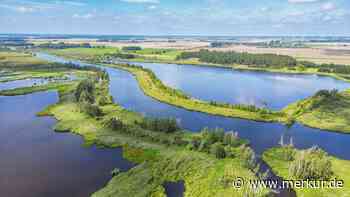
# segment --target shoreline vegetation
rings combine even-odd
[[[104,62],[106,66],[110,66],[120,68],[128,71],[135,75],[136,78],[144,93],[153,98],[160,101],[190,110],[217,115],[236,118],[240,118],[257,121],[270,122],[280,122],[289,126],[296,122],[298,122],[306,126],[334,132],[345,133],[350,133],[350,119],[343,116],[348,114],[346,109],[350,109],[350,103],[347,102],[350,98],[345,96],[341,98],[344,110],[337,111],[333,110],[325,110],[334,107],[332,102],[323,102],[320,107],[316,110],[309,108],[301,113],[293,113],[293,111],[297,111],[296,106],[302,106],[299,104],[308,100],[311,101],[316,99],[312,97],[292,103],[280,111],[273,111],[266,109],[261,109],[251,106],[224,104],[207,102],[192,98],[179,91],[166,86],[154,75],[152,71],[136,66],[127,67],[125,63],[124,66],[112,64],[111,58],[108,54],[95,56],[88,52],[84,48],[84,52],[81,56],[80,60],[98,63]],[[307,63],[312,65],[307,68],[303,67],[297,67],[292,69],[283,67],[278,69],[284,69],[285,72],[290,73],[288,72],[303,74],[314,74],[316,73],[329,76],[340,77],[335,73],[319,73],[312,63]],[[65,54],[64,50],[53,51],[53,54],[69,58],[69,54]],[[254,67],[243,66],[242,70],[251,69],[258,69]],[[343,71],[344,67],[339,67],[339,71]],[[345,68],[344,72],[348,72],[348,68]],[[272,69],[268,68],[268,69],[275,71],[275,68]],[[257,68],[259,69],[267,69],[267,68]],[[75,55],[76,59],[78,51]],[[343,75],[342,78],[346,80]],[[335,121],[332,121],[332,117]]]
[[[287,123],[287,119],[283,113],[277,112],[262,108],[258,108],[254,106],[246,105],[236,105],[221,103],[212,102],[208,102],[193,98],[187,95],[181,91],[176,89],[171,88],[163,84],[155,75],[151,70],[143,68],[143,67],[125,64],[103,64],[110,67],[120,68],[127,71],[133,74],[137,80],[143,92],[147,95],[159,101],[167,103],[175,106],[184,108],[188,110],[201,112],[210,114],[236,118],[241,118],[251,120],[266,122],[278,122]]]
[[[143,92],[147,95],[157,100],[189,110],[201,112],[209,114],[229,117],[246,119],[255,121],[270,122],[280,122],[289,126],[296,122],[298,122],[306,126],[319,129],[342,133],[350,133],[350,89],[342,92],[337,92],[335,97],[328,97],[327,90],[321,90],[312,97],[290,104],[280,111],[271,111],[267,109],[246,105],[240,105],[224,104],[212,102],[208,102],[192,98],[178,90],[165,86],[155,75],[151,70],[136,66],[126,64],[112,65],[108,64],[105,66],[117,67],[132,73],[136,78]],[[326,95],[319,95],[325,92],[326,91]]]
[[[170,119],[148,119],[137,113],[129,111],[113,103],[109,94],[109,81],[104,73],[72,85],[59,89],[59,102],[48,107],[37,115],[42,116],[53,116],[58,120],[54,130],[58,132],[71,132],[83,137],[86,146],[96,145],[102,148],[108,148],[123,147],[123,157],[139,165],[127,171],[115,175],[106,186],[92,195],[96,197],[113,196],[152,196],[156,197],[165,196],[164,183],[170,181],[184,181],[185,187],[185,196],[245,196],[249,195],[260,196],[265,196],[271,191],[267,189],[259,188],[254,189],[246,186],[238,190],[233,188],[231,182],[237,177],[241,177],[247,180],[259,179],[255,173],[257,166],[254,153],[245,140],[240,139],[234,132],[225,133],[221,128],[212,130],[205,128],[199,133],[190,133],[182,130]]]
[[[341,181],[343,186],[338,188],[319,188],[321,187],[319,183],[314,184],[314,188],[310,187],[311,188],[294,188],[296,192],[297,196],[311,197],[316,196],[346,196],[350,195],[350,175],[348,170],[350,167],[350,161],[346,160],[343,160],[330,156],[319,148],[315,147],[304,150],[295,149],[292,145],[283,145],[279,147],[272,148],[264,152],[262,158],[271,168],[276,175],[281,177],[285,180],[310,180],[309,182],[316,180],[324,180],[328,183],[334,182],[334,180]],[[293,186],[296,186],[295,182]]]
[[[299,61],[295,60],[295,65],[289,66],[281,66],[282,64],[278,66],[258,66],[254,64],[242,64],[245,62],[216,62],[204,61],[199,58],[198,55],[193,57],[189,56],[181,57],[183,53],[199,53],[197,52],[188,52],[180,50],[168,49],[152,49],[130,50],[121,49],[109,47],[104,48],[96,48],[92,49],[86,48],[80,48],[56,50],[47,50],[47,52],[60,56],[68,58],[78,59],[83,61],[96,62],[103,60],[114,58],[120,59],[130,63],[134,62],[174,64],[201,66],[224,68],[228,68],[240,70],[268,72],[286,74],[313,74],[321,76],[326,76],[345,81],[350,83],[350,70],[346,68],[346,73],[338,73],[333,71],[331,67],[337,66],[344,67],[348,67],[348,65],[324,64],[319,65],[308,61]],[[290,56],[281,56],[288,59],[287,64],[294,61],[287,58]],[[266,54],[265,55],[278,56],[280,55]],[[231,52],[216,52],[219,53],[233,53]],[[237,53],[240,54],[250,54],[248,53]],[[322,69],[322,67],[326,67],[326,69]],[[341,69],[343,72],[344,68]]]
[[[38,91],[57,90],[59,95],[59,102],[47,107],[42,111],[37,113],[38,116],[53,116],[58,121],[54,128],[56,132],[69,132],[82,136],[86,146],[96,145],[101,148],[108,148],[123,147],[123,157],[138,165],[126,172],[116,173],[106,186],[92,195],[94,197],[121,196],[139,196],[166,197],[164,183],[170,181],[183,181],[185,185],[185,191],[184,196],[268,196],[272,190],[261,188],[253,188],[245,185],[240,190],[232,187],[233,181],[238,177],[248,180],[264,179],[264,174],[260,173],[255,153],[248,145],[248,141],[239,138],[234,131],[226,132],[220,128],[213,129],[203,128],[200,133],[192,133],[181,130],[174,119],[149,119],[135,112],[129,111],[114,103],[109,91],[109,74],[99,68],[61,65],[71,71],[77,71],[85,73],[82,77],[69,83],[56,83],[1,91],[0,95],[5,94],[13,96],[33,93]],[[291,180],[308,177],[317,179],[332,178],[344,179],[345,188],[337,190],[296,189],[297,194],[303,196],[323,196],[349,194],[348,175],[349,161],[342,160],[329,156],[320,149],[314,148],[307,150],[297,150],[291,145],[271,149],[263,153],[263,159],[271,168],[274,173],[286,180]],[[349,91],[342,92],[322,90],[312,97],[291,105],[282,112],[288,117],[294,117],[301,122],[313,119],[323,119],[331,114],[329,120],[336,120],[334,124],[327,122],[313,122],[312,124],[344,129],[348,131],[348,127],[338,127],[343,124],[350,125],[347,121],[350,95]],[[256,111],[246,113],[260,113],[257,108],[246,109],[247,106],[233,106],[194,100],[180,91],[167,87],[156,77],[152,71],[140,67],[123,64],[125,65],[107,65],[114,67],[119,67],[133,73],[143,88],[149,88],[150,94],[168,99],[174,97],[190,104],[197,103],[201,107],[209,105],[219,108],[225,108],[241,107],[245,110]],[[262,117],[267,116],[272,119],[280,113],[265,111]],[[36,67],[14,69],[24,73],[29,72]],[[46,72],[57,72],[53,69]],[[305,168],[305,171],[295,170]],[[317,164],[317,168],[312,167]]]

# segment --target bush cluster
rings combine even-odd
[[[330,159],[327,154],[327,153],[320,149],[316,147],[314,147],[309,149],[301,151],[296,154],[295,159],[291,164],[289,168],[289,171],[290,175],[298,179],[307,180],[307,179],[312,180],[328,180],[333,176],[332,165]]]

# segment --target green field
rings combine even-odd
[[[21,66],[26,66],[46,64],[49,63],[45,61],[40,59],[36,58],[30,54],[15,52],[0,52],[0,69],[2,65],[3,66],[14,66],[12,67]]]
[[[91,58],[102,55],[111,53],[115,53],[119,51],[119,49],[117,48],[110,47],[106,47],[104,48],[71,48],[56,50],[49,50],[50,53],[60,56],[73,59],[86,60],[91,60]]]

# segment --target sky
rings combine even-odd
[[[327,36],[350,36],[350,0],[0,0],[0,33],[30,33],[53,34],[81,34],[146,35],[200,35],[251,36]]]

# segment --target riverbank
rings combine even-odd
[[[135,55],[135,58],[125,59],[126,62],[153,63],[176,64],[186,65],[203,66],[209,67],[228,68],[240,70],[255,71],[278,73],[287,74],[311,74],[330,77],[348,82],[350,82],[350,76],[341,74],[323,72],[319,72],[318,69],[301,67],[296,67],[295,69],[291,69],[287,67],[278,68],[262,67],[257,67],[238,64],[234,64],[228,65],[203,62],[199,61],[198,58],[186,59],[177,59],[177,55],[181,54],[183,51],[179,50],[175,51],[171,49],[168,53],[166,49],[164,53],[156,53],[162,49],[143,49],[139,51],[124,52],[122,53],[128,54]],[[102,60],[107,56],[114,53],[119,53],[122,51],[117,48],[106,48],[80,49],[79,48],[75,49],[49,50],[47,52],[60,56],[67,58],[71,58],[80,60],[85,61],[89,61],[98,62]]]
[[[102,115],[96,118],[81,112],[79,104],[71,100],[73,92],[66,89],[60,91],[60,100],[57,104],[50,106],[39,115],[53,115],[58,121],[55,130],[59,132],[71,132],[82,136],[85,140],[85,144],[88,146],[95,144],[101,147],[123,147],[124,157],[129,160],[141,164],[125,173],[121,173],[113,178],[107,186],[96,193],[92,196],[165,196],[165,191],[163,187],[163,183],[169,181],[177,181],[182,180],[185,184],[185,196],[243,196],[252,193],[258,196],[263,196],[269,192],[265,189],[256,191],[248,187],[244,187],[239,190],[235,189],[224,183],[235,177],[242,177],[246,179],[257,179],[253,172],[246,167],[243,158],[239,156],[243,150],[239,147],[232,149],[236,156],[219,159],[212,155],[207,153],[188,149],[187,146],[177,145],[183,141],[191,140],[194,137],[200,137],[200,135],[181,132],[169,133],[156,132],[143,129],[135,125],[135,123],[144,119],[140,114],[128,111],[115,104],[109,104],[98,107],[102,110]],[[106,126],[106,123],[113,118],[118,118],[127,129],[117,130]],[[98,90],[107,88],[98,86]],[[101,83],[105,86],[109,83]]]
[[[343,188],[306,188],[307,187],[301,188],[294,188],[298,196],[310,197],[319,196],[346,196],[350,195],[350,174],[348,170],[346,170],[350,168],[350,161],[344,160],[339,159],[334,157],[328,156],[331,162],[332,170],[334,174],[330,180],[334,179],[341,180],[345,183]],[[285,180],[296,180],[290,173],[290,166],[293,161],[292,155],[302,151],[292,148],[294,150],[285,150],[287,149],[292,149],[288,147],[279,147],[277,148],[273,148],[267,151],[263,155],[263,159],[271,168],[273,172],[277,175],[281,177]],[[291,159],[286,159],[287,157],[291,157]]]
[[[166,86],[156,77],[152,71],[140,67],[124,64],[114,65],[107,64],[105,65],[125,70],[133,74],[136,78],[141,88],[145,94],[157,100],[179,107],[184,108],[188,110],[201,112],[210,114],[236,118],[241,118],[251,120],[266,122],[280,122],[287,123],[288,119],[284,114],[279,112],[275,112],[265,109],[256,108],[252,106],[240,105],[235,105],[215,103],[208,102],[193,98],[180,91]]]
[[[334,132],[349,133],[349,127],[348,129],[349,122],[343,118],[344,113],[337,113],[340,111],[335,111],[335,113],[330,113],[326,112],[327,116],[321,116],[323,108],[319,108],[319,111],[315,113],[309,113],[306,115],[317,114],[309,118],[311,116],[301,116],[291,112],[292,109],[300,102],[292,103],[279,112],[272,112],[276,114],[264,115],[254,112],[247,112],[243,110],[238,110],[222,105],[218,106],[214,106],[210,103],[190,98],[178,97],[174,97],[173,92],[179,92],[169,87],[165,87],[157,78],[154,82],[151,76],[155,75],[148,72],[141,71],[136,68],[126,68],[122,66],[108,64],[105,66],[111,66],[118,67],[134,74],[141,88],[147,95],[160,101],[190,110],[216,115],[246,119],[267,122],[281,122],[287,124],[292,124],[295,120],[305,125],[310,127],[332,131]],[[283,73],[306,74],[305,71],[301,71],[285,69]],[[248,69],[252,70],[253,68],[247,66],[239,69]],[[307,74],[311,74],[317,71],[308,71]],[[271,69],[270,72],[277,72],[276,69]],[[338,77],[330,73],[325,75],[333,75],[333,77]],[[334,118],[338,121],[333,121],[330,117]]]
[[[290,105],[286,107],[283,111],[291,116],[295,117],[297,121],[305,125],[310,127],[324,129],[336,132],[346,133],[350,133],[350,89],[342,92],[337,92],[335,96],[329,95],[315,95],[309,98],[300,101]]]

